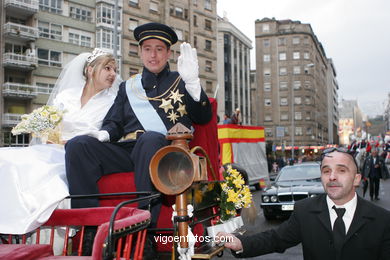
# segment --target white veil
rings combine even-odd
[[[66,90],[69,93],[73,93],[77,96],[80,92],[80,87],[85,87],[86,80],[83,74],[83,70],[88,57],[92,55],[90,54],[92,53],[86,52],[80,54],[67,64],[65,66],[59,76],[56,82],[52,92],[47,102],[47,105],[53,105],[57,94],[62,92]],[[119,75],[117,75],[112,87],[107,90],[115,95],[119,89],[119,85],[122,81]]]

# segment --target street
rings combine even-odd
[[[252,192],[258,213],[257,219],[253,225],[246,224],[245,227],[248,230],[256,230],[256,232],[267,230],[271,228],[275,228],[284,221],[280,220],[269,221],[265,220],[262,210],[260,208],[261,191],[256,191],[252,188]],[[293,260],[302,260],[303,258],[301,244],[286,250],[284,254],[275,253],[257,257],[251,258],[249,259],[274,260],[280,260],[284,259]],[[379,201],[375,201],[374,203],[390,211],[390,180],[385,181],[381,180],[380,188]],[[237,259],[231,255],[230,250],[225,249],[222,259]],[[358,195],[362,197],[362,190],[360,187],[358,190]],[[369,199],[369,192],[367,192],[364,199]]]

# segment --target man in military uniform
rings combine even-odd
[[[140,56],[144,66],[142,74],[137,74],[121,84],[116,98],[104,120],[101,130],[89,132],[68,141],[65,147],[66,151],[66,168],[70,194],[91,194],[98,193],[97,182],[101,176],[112,173],[134,171],[137,191],[151,191],[155,190],[149,176],[149,164],[154,154],[161,148],[169,144],[165,137],[168,130],[178,122],[191,129],[192,122],[199,124],[207,123],[211,118],[211,107],[207,96],[201,87],[198,75],[199,71],[196,51],[187,42],[181,45],[181,54],[178,60],[178,72],[171,72],[167,62],[171,53],[170,47],[177,42],[177,35],[170,27],[157,23],[149,23],[137,27],[134,31],[135,38],[139,43],[141,52]],[[79,199],[72,201],[72,208],[91,207],[98,206],[98,199]],[[158,202],[151,208],[152,218],[152,227],[156,224],[162,202]]]

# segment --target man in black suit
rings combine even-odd
[[[390,212],[371,203],[357,196],[355,189],[359,184],[362,176],[358,173],[356,163],[351,155],[341,148],[332,148],[324,151],[321,162],[321,180],[327,194],[299,201],[295,204],[295,208],[289,219],[281,224],[278,228],[248,236],[236,236],[223,232],[217,234],[217,241],[227,241],[225,247],[230,248],[236,257],[251,257],[276,252],[282,253],[286,249],[302,243],[304,259],[309,260],[351,259],[356,260],[390,260]]]
[[[384,179],[388,178],[387,173],[387,169],[385,169],[386,166],[382,157],[378,155],[378,151],[376,147],[371,149],[371,153],[365,160],[363,166],[362,177],[366,179],[367,177],[369,180],[369,190],[371,201],[373,200],[375,195],[375,200],[379,200],[380,179]]]
[[[175,44],[178,39],[176,33],[168,26],[157,23],[149,23],[137,27],[134,31],[134,35],[140,46],[140,56],[144,66],[142,74],[137,74],[121,84],[116,98],[104,120],[100,131],[92,131],[76,137],[66,142],[66,168],[70,194],[73,195],[98,193],[97,182],[101,176],[114,173],[134,171],[137,191],[151,191],[155,190],[149,176],[149,164],[154,154],[161,148],[170,144],[166,139],[166,132],[178,122],[191,129],[192,123],[205,124],[211,119],[211,106],[207,96],[201,87],[198,75],[199,68],[196,51],[187,43],[181,44],[181,54],[178,60],[178,69],[179,73],[170,71],[168,62],[171,52],[171,45]],[[73,208],[97,207],[99,204],[97,199],[73,199],[71,203]],[[152,220],[151,226],[155,227],[162,202],[158,201],[153,203],[151,208]],[[140,202],[140,207],[146,206]]]

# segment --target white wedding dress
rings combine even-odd
[[[50,144],[41,144],[27,147],[17,148],[13,147],[0,149],[0,234],[23,234],[31,231],[45,223],[61,201],[61,208],[70,208],[70,201],[64,198],[69,195],[65,169],[65,152],[62,145]],[[112,104],[116,93],[110,89],[104,90],[94,96],[81,108],[80,100],[82,88],[77,95],[73,91],[64,91],[58,94],[54,100],[53,105],[66,110],[60,128],[63,141],[87,131],[100,129],[102,121]]]

